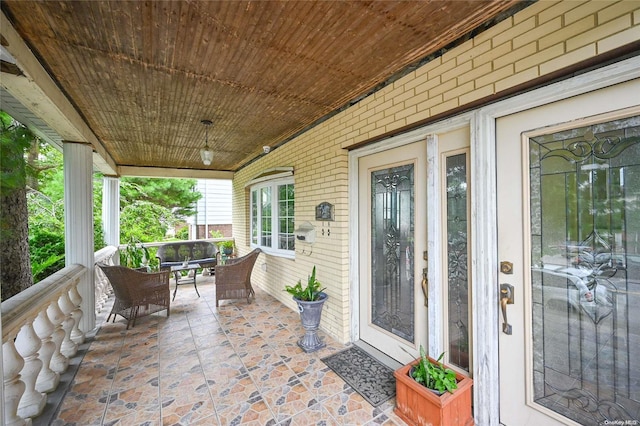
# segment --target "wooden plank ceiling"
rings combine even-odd
[[[514,5],[515,1],[89,1],[40,1],[2,0],[2,9],[119,165],[234,171],[261,154],[263,145],[275,147],[323,117],[365,95],[402,70],[481,26]],[[206,135],[201,119],[213,120],[208,141],[214,152],[213,164],[204,167],[198,154]]]

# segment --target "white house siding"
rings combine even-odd
[[[294,309],[294,305],[283,287],[309,275],[313,265],[317,266],[318,279],[326,286],[329,299],[325,305],[321,328],[342,343],[350,340],[350,307],[349,258],[359,253],[349,253],[348,192],[348,148],[493,95],[593,57],[640,40],[640,1],[609,2],[540,1],[419,68],[318,125],[237,172],[233,181],[233,218],[234,234],[241,254],[249,251],[249,201],[246,183],[270,168],[288,166],[294,167],[296,199],[295,204],[295,223],[311,222],[319,232],[323,224],[315,220],[315,206],[325,201],[335,205],[335,222],[331,222],[331,236],[317,232],[312,252],[299,250],[294,260],[262,254],[253,273],[253,282]]]
[[[228,180],[204,179],[198,179],[195,189],[203,195],[197,204],[197,214],[189,218],[187,222],[191,227],[190,238],[196,238],[195,231],[195,225],[199,227],[198,238],[204,238],[206,228],[209,233],[213,230],[220,230],[226,236],[232,236],[232,182]]]

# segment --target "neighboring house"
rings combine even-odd
[[[188,218],[187,221],[189,228],[189,239],[195,239],[210,238],[212,231],[216,230],[221,232],[224,237],[232,237],[232,184],[230,180],[207,179],[198,179],[195,189],[201,193],[202,197],[198,202],[196,207],[197,213],[193,216]]]

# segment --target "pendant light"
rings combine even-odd
[[[212,124],[212,120],[201,120],[201,122],[205,127],[205,147],[200,150],[200,153],[202,161],[205,166],[209,166],[211,164],[213,157],[213,152],[208,146],[208,127]]]

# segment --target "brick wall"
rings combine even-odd
[[[322,329],[340,341],[349,342],[350,314],[349,310],[348,193],[347,148],[496,94],[589,58],[640,40],[640,2],[580,1],[539,1],[474,38],[449,51],[329,119],[236,173],[233,183],[233,214],[234,236],[241,252],[248,252],[248,194],[244,185],[265,170],[280,166],[294,166],[296,198],[295,213],[296,224],[309,220],[317,229],[316,242],[310,255],[298,253],[295,260],[261,255],[254,270],[253,279],[255,283],[294,309],[294,305],[283,286],[306,278],[313,266],[317,266],[318,279],[326,286],[330,298],[323,313]],[[315,206],[324,201],[335,204],[335,221],[330,224],[331,236],[321,235],[322,223],[315,221]]]

